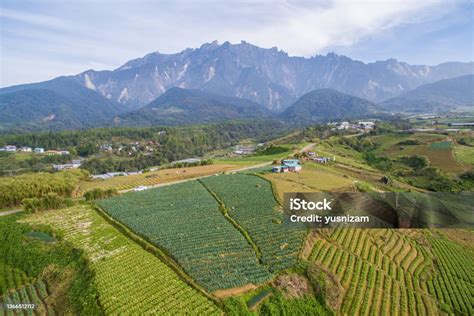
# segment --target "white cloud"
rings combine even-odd
[[[279,47],[294,55],[300,55],[309,56],[334,46],[349,46],[368,36],[374,35],[404,23],[416,23],[432,16],[433,12],[440,15],[442,3],[430,1],[344,1],[338,0],[325,7],[313,8],[284,4],[278,6],[279,15],[273,24],[265,26],[253,33],[248,34],[249,40],[264,46],[274,46],[276,42]],[[446,10],[446,3],[443,8]]]
[[[202,43],[214,40],[237,42],[244,40],[263,47],[277,46],[292,55],[310,56],[335,47],[348,47],[362,40],[403,24],[416,24],[424,20],[441,16],[455,6],[457,2],[438,2],[421,0],[349,1],[336,0],[310,1],[261,1],[257,2],[237,1],[160,1],[156,2],[144,1],[66,1],[50,0],[43,2],[31,2],[35,5],[25,4],[21,1],[12,1],[13,5],[2,5],[0,20],[1,86],[47,79],[67,73],[89,69],[93,65],[102,65],[110,69],[118,67],[128,60],[155,51],[174,53],[189,47],[199,47]],[[30,65],[38,65],[28,69]]]

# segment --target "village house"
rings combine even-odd
[[[277,166],[272,168],[272,172],[276,173],[289,172],[297,172],[301,171],[302,167],[299,160],[297,159],[286,159],[282,161],[281,166]]]
[[[19,150],[21,152],[32,152],[32,148],[31,147],[23,146],[24,147],[20,147]]]
[[[105,151],[112,151],[112,146],[109,144],[104,144],[100,146],[100,150]]]
[[[48,156],[59,155],[68,155],[70,154],[69,151],[63,150],[48,150],[43,153]]]
[[[327,157],[317,157],[313,158],[313,161],[321,164],[325,164],[331,161],[331,159]]]
[[[241,155],[248,155],[254,153],[255,149],[253,146],[244,146],[238,145],[235,147],[234,154]]]
[[[34,153],[37,154],[43,154],[44,152],[44,148],[34,148]]]
[[[15,152],[17,149],[17,147],[13,145],[6,145],[5,147],[4,145],[4,150],[7,152]]]
[[[375,123],[371,121],[360,121],[362,122],[358,122],[359,128],[365,129],[366,130],[370,130],[374,129],[375,125]]]

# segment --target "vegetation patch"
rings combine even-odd
[[[213,291],[243,286],[250,283],[256,284],[264,282],[270,278],[270,274],[267,269],[258,262],[256,253],[244,237],[223,215],[216,200],[199,181],[189,181],[188,182],[137,192],[129,193],[103,200],[97,202],[109,215],[120,222],[164,251],[179,263],[192,278],[209,291]]]
[[[50,225],[64,234],[64,239],[70,242],[76,247],[83,250],[95,275],[94,281],[97,286],[98,296],[101,306],[106,314],[141,314],[145,313],[168,314],[196,313],[206,315],[215,315],[220,314],[218,308],[202,294],[188,285],[170,268],[153,255],[123,235],[98,214],[88,206],[80,206],[72,208],[27,216],[26,221],[39,224]]]
[[[262,263],[269,268],[271,272],[276,272],[289,267],[296,263],[297,257],[302,244],[305,232],[301,230],[290,229],[274,220],[282,220],[283,216],[282,212],[276,211],[279,206],[273,195],[271,184],[267,181],[257,176],[244,174],[237,174],[233,175],[223,175],[205,178],[201,180],[208,189],[216,194],[230,210],[229,214],[250,236],[260,250]]]

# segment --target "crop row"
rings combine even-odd
[[[247,174],[237,174],[233,175],[222,175],[214,177],[205,178],[200,181],[211,191],[215,193],[224,204],[229,211],[229,215],[248,233],[261,252],[262,262],[269,267],[271,271],[278,271],[289,267],[295,263],[305,234],[304,230],[292,229],[282,224],[284,220],[283,213],[277,210],[278,206],[272,192],[271,184],[265,180],[256,176]]]
[[[45,304],[45,300],[49,295],[45,284],[41,279],[36,282],[37,283],[25,285],[4,295],[0,300],[0,315],[45,315],[46,313],[49,315],[54,315],[54,311]],[[34,309],[9,309],[6,304],[33,304],[35,305]]]
[[[440,302],[429,293],[427,284],[424,279],[418,277],[421,273],[419,267],[423,267],[424,278],[428,276],[428,269],[430,258],[425,254],[411,237],[399,232],[387,230],[337,229],[325,236],[321,235],[316,241],[311,254],[309,260],[334,274],[340,281],[345,290],[345,294],[341,309],[343,314],[437,314],[441,306]],[[400,257],[400,253],[404,253],[404,257]],[[393,252],[394,247],[399,250]]]
[[[125,237],[93,210],[86,206],[73,208],[29,216],[28,221],[35,223],[46,224],[61,230],[64,234],[65,239],[84,251],[90,261],[91,267],[95,274],[95,282],[98,290],[100,303],[106,314],[141,314],[150,312],[162,315],[177,315],[188,314],[195,310],[204,315],[211,314],[219,314],[219,309],[203,295],[182,281],[175,272],[156,257]]]
[[[8,290],[6,289],[11,289],[18,288],[25,284],[31,280],[23,272],[15,268],[0,261],[0,296]]]
[[[241,286],[250,283],[260,283],[268,279],[270,275],[266,269],[258,263],[255,252],[242,234],[227,221],[219,209],[219,205],[212,195],[196,180],[140,192],[126,194],[97,202],[101,207],[110,215],[165,251],[176,260],[193,279],[210,291]]]

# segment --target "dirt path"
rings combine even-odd
[[[210,174],[212,175],[206,175],[200,176],[184,179],[161,183],[148,186],[148,188],[155,188],[160,187],[177,184],[208,177],[215,176],[215,174]],[[231,170],[227,171],[229,172],[237,172],[249,170],[262,167],[268,166],[272,164],[271,160],[270,162],[266,162],[255,165],[240,168]],[[129,188],[131,189],[120,190],[119,193],[124,193],[129,192],[134,190],[136,188]]]
[[[18,213],[21,212],[25,211],[21,209],[15,209],[17,210],[12,210],[4,211],[0,212],[0,216],[5,216]]]
[[[172,181],[163,183],[156,184],[148,186],[150,188],[154,188],[166,186],[185,182],[208,177],[214,176],[216,174],[210,174],[212,175],[207,175],[189,178],[181,180]],[[231,170],[228,172],[238,172],[259,168],[272,165],[272,161],[267,161],[269,162],[266,162],[254,165]],[[305,152],[309,150],[315,146],[315,143],[311,143],[299,150],[300,153]],[[136,188],[129,188],[131,189],[120,190],[119,193],[124,193],[133,191]]]

